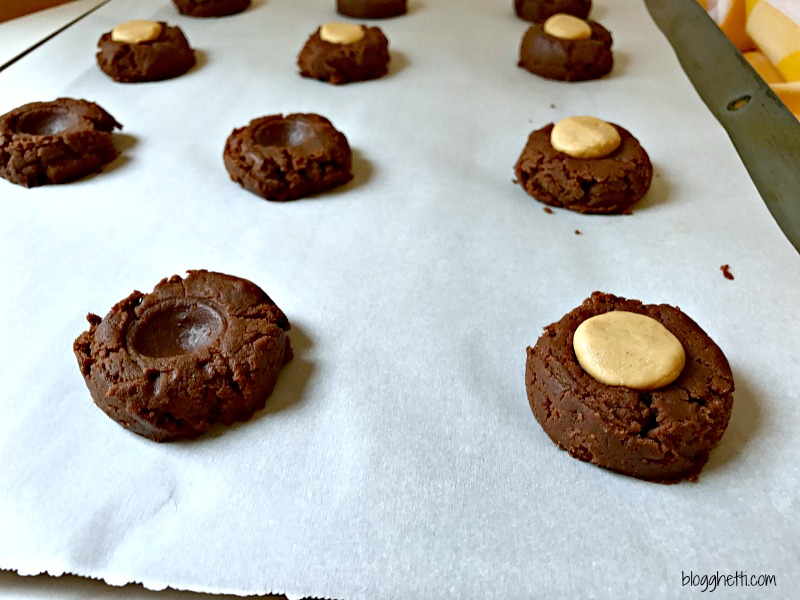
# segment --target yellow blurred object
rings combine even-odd
[[[746,31],[762,52],[776,67],[786,81],[795,81],[800,80],[800,25],[778,9],[768,0],[752,0],[747,3],[749,8]]]
[[[746,30],[746,20],[747,14],[745,0],[707,0],[700,2],[720,28],[737,48],[742,51],[750,50],[755,47]]]
[[[776,94],[792,113],[800,120],[800,82],[796,81],[795,82],[777,83],[770,86]]]
[[[745,57],[751,65],[795,116],[800,120],[800,0],[697,0]]]
[[[762,78],[767,84],[784,83],[784,79],[776,68],[762,52],[758,51],[751,51],[743,53],[743,55],[754,69]]]

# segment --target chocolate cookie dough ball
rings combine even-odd
[[[590,11],[592,4],[591,0],[515,0],[514,6],[517,16],[524,20],[536,23],[542,23],[552,16],[559,13],[568,14],[583,19],[587,17]]]
[[[355,18],[364,19],[379,19],[395,17],[407,13],[407,0],[337,0],[337,12],[342,15]]]
[[[14,183],[28,187],[69,182],[98,170],[119,155],[112,142],[112,132],[122,127],[113,117],[97,104],[88,101],[68,98],[59,98],[53,101],[28,103],[0,116],[0,176]]]
[[[612,36],[602,25],[593,21],[586,21],[567,15],[560,14],[550,17],[545,23],[532,25],[523,36],[520,48],[519,66],[535,74],[545,78],[564,81],[582,81],[600,78],[610,72],[613,67]]]
[[[161,22],[137,20],[121,24],[112,31],[102,35],[98,43],[99,51],[96,56],[99,67],[110,77],[117,82],[132,83],[156,81],[173,78],[183,74],[195,65],[195,54],[180,28]]]
[[[290,114],[261,117],[250,122],[248,126],[236,129],[231,134],[226,143],[223,155],[224,162],[231,178],[246,189],[268,200],[281,201],[291,200],[322,192],[351,181],[351,151],[346,137],[325,118],[315,114]]]
[[[672,482],[684,479],[695,479],[725,431],[732,411],[734,383],[729,364],[721,350],[698,325],[678,308],[667,305],[645,305],[638,301],[595,292],[577,308],[546,328],[534,347],[527,349],[526,387],[530,404],[536,420],[555,443],[574,457],[620,473],[655,482]]]
[[[591,117],[570,117],[554,125],[550,124],[531,133],[515,166],[516,181],[529,195],[543,203],[581,213],[600,214],[613,214],[626,212],[645,195],[652,181],[652,165],[648,155],[637,139],[622,127]]]
[[[316,79],[334,84],[342,84],[379,78],[387,73],[390,57],[388,40],[379,28],[343,23],[326,23],[311,35],[299,54],[297,62],[301,76]]]
[[[273,389],[280,369],[293,357],[287,332],[291,328],[287,318],[263,290],[247,280],[219,273],[191,270],[185,279],[177,276],[162,280],[149,295],[136,291],[113,307],[104,318],[89,313],[90,328],[76,339],[73,347],[80,369],[94,401],[109,417],[127,429],[154,441],[169,441],[199,436],[217,422],[227,425],[251,418],[254,412],[262,408]]]
[[[211,18],[227,16],[245,11],[251,4],[251,0],[173,0],[173,3],[179,12],[187,16],[205,18]]]

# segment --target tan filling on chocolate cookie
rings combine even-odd
[[[573,337],[573,347],[579,364],[590,376],[604,384],[615,386],[623,386],[639,390],[654,390],[670,384],[678,378],[685,366],[685,351],[679,340],[658,321],[645,315],[623,311],[612,311],[586,319],[577,328]]]
[[[111,39],[116,42],[132,44],[147,42],[155,40],[160,36],[164,26],[159,22],[144,20],[133,20],[117,25],[113,30],[111,34]]]
[[[620,134],[614,126],[598,118],[590,116],[575,116],[566,118],[555,124],[551,132],[550,141],[553,148],[575,158],[589,159],[596,158],[603,158],[613,153],[621,144]]]
[[[324,41],[336,44],[350,44],[358,42],[365,37],[364,28],[359,25],[337,22],[332,22],[321,25],[320,32],[320,38]]]
[[[564,40],[582,40],[591,38],[592,32],[588,23],[584,20],[568,14],[558,13],[548,18],[543,25],[544,32],[554,37]]]

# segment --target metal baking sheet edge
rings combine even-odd
[[[112,0],[105,0],[71,20],[59,28],[37,42],[25,50],[4,63],[0,65],[0,72],[6,69],[62,32],[111,1]]]

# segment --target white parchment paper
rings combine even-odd
[[[592,15],[614,33],[616,66],[609,78],[577,84],[544,81],[516,67],[518,43],[527,25],[514,16],[509,1],[412,1],[409,15],[380,23],[393,45],[392,71],[383,80],[337,87],[298,77],[294,58],[307,37],[321,23],[337,19],[332,0],[269,0],[234,18],[200,20],[179,16],[167,1],[115,0],[0,75],[0,113],[26,102],[68,96],[97,101],[123,123],[122,156],[100,174],[66,185],[27,190],[0,180],[0,567],[27,574],[68,572],[123,584],[245,594],[272,592],[351,599],[414,598],[672,598],[699,594],[681,576],[740,572],[776,575],[777,588],[718,588],[722,597],[788,597],[798,588],[800,427],[798,423],[800,260],[763,205],[723,130],[703,106],[641,2],[599,1]],[[681,306],[722,346],[734,370],[736,388],[733,420],[697,484],[655,485],[616,475],[570,458],[552,444],[533,419],[524,389],[525,347],[594,290]],[[268,407],[251,421],[188,443],[157,445],[119,428],[92,404],[70,348],[89,311],[102,314],[134,289],[150,291],[160,278],[194,268],[218,270],[250,279],[265,289],[290,317],[296,357],[282,373]],[[557,210],[551,215],[513,183],[512,168],[531,130],[572,114],[591,114],[621,124],[639,137],[655,164],[653,187],[631,216],[588,216]],[[353,182],[335,192],[288,204],[267,203],[229,181],[220,156],[228,133],[259,115],[305,111],[323,114],[347,135],[355,154]],[[95,67],[94,46],[100,34],[133,17],[164,20],[182,27],[200,56],[198,68],[175,80],[143,85],[116,85]],[[722,264],[729,264],[735,281],[722,277]]]

